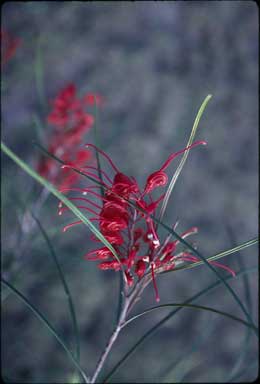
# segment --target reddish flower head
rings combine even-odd
[[[52,109],[47,118],[47,122],[54,128],[48,144],[48,151],[54,155],[58,156],[67,164],[73,166],[84,167],[91,157],[91,152],[84,150],[78,151],[78,146],[82,141],[86,132],[92,127],[95,118],[90,114],[86,112],[86,107],[93,104],[92,101],[95,100],[98,105],[102,102],[100,96],[92,94],[86,94],[81,98],[77,97],[76,86],[71,83],[61,90],[55,99],[51,102]],[[44,177],[48,178],[62,189],[70,187],[78,181],[79,175],[67,168],[63,169],[62,173],[59,173],[56,161],[48,158],[41,158],[38,167],[38,172]]]
[[[139,187],[135,179],[131,178],[120,172],[108,155],[92,144],[88,144],[87,148],[95,148],[108,162],[115,173],[113,180],[102,170],[103,180],[99,178],[96,167],[91,167],[96,173],[90,172],[87,166],[83,169],[77,166],[77,168],[88,176],[94,177],[105,189],[105,196],[98,193],[99,187],[95,185],[82,189],[76,188],[70,190],[74,192],[81,192],[99,200],[101,205],[97,205],[94,201],[80,197],[73,197],[72,200],[85,200],[87,206],[78,206],[93,214],[90,220],[99,222],[99,230],[115,249],[120,260],[117,260],[109,249],[105,247],[90,252],[85,256],[89,260],[99,261],[99,268],[103,270],[111,269],[116,271],[123,270],[124,272],[126,286],[130,287],[144,279],[153,282],[157,301],[159,300],[159,296],[155,278],[158,273],[174,269],[177,264],[185,262],[196,262],[197,258],[185,250],[176,251],[180,244],[180,240],[170,241],[170,236],[160,240],[155,223],[151,216],[156,216],[156,211],[165,194],[164,192],[157,200],[153,200],[152,195],[154,188],[165,186],[169,180],[165,171],[175,157],[194,146],[206,143],[200,141],[170,156],[159,170],[149,175],[143,190]],[[193,227],[180,235],[183,239],[188,236],[197,233],[197,228]],[[66,225],[65,230],[82,222],[81,221]],[[233,273],[228,267],[215,263],[216,266],[226,269]]]

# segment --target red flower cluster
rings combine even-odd
[[[5,65],[14,55],[18,46],[20,45],[21,41],[19,38],[16,38],[10,35],[7,31],[2,29],[0,32],[1,47],[2,53],[1,51],[1,56],[2,60],[1,61],[2,65]]]
[[[103,235],[115,249],[119,258],[120,263],[108,248],[104,246],[90,252],[85,256],[87,260],[99,261],[98,267],[103,270],[111,269],[116,271],[123,269],[127,286],[131,286],[149,273],[153,281],[157,302],[159,297],[154,274],[173,269],[181,262],[194,262],[198,260],[195,256],[191,255],[187,250],[177,251],[178,240],[170,241],[170,234],[163,242],[159,238],[157,228],[150,214],[156,216],[156,211],[165,194],[161,195],[157,200],[153,200],[152,194],[154,190],[167,184],[168,178],[165,171],[175,157],[189,149],[198,145],[207,144],[203,141],[198,141],[192,145],[170,156],[160,169],[148,176],[145,186],[142,191],[133,177],[129,177],[119,171],[107,154],[97,148],[92,144],[88,144],[87,147],[94,148],[106,158],[115,172],[113,180],[102,170],[103,181],[86,167],[75,167],[86,175],[93,177],[102,184],[105,190],[104,196],[93,190],[100,187],[96,185],[84,188],[65,189],[61,192],[74,191],[99,199],[99,203],[83,197],[72,197],[71,200],[82,201],[88,205],[77,207],[92,213],[91,221],[98,221],[100,231]],[[197,232],[197,228],[193,227],[181,235],[182,239]],[[65,226],[63,231],[81,223],[81,220]],[[60,215],[68,209],[60,203],[59,210]],[[226,269],[233,274],[232,270],[218,263],[211,262],[217,266]],[[62,168],[70,168],[70,165],[66,165]],[[94,166],[90,168],[97,170]]]
[[[78,146],[85,134],[91,127],[94,121],[94,117],[85,111],[86,107],[90,106],[96,103],[100,106],[101,100],[100,96],[92,94],[87,94],[80,99],[76,94],[76,88],[74,84],[70,84],[61,90],[57,97],[53,100],[52,104],[53,108],[47,118],[48,123],[54,127],[54,131],[49,142],[48,149],[50,153],[59,157],[65,162],[71,165],[74,164],[80,166],[90,159],[91,155],[90,151],[78,150]],[[38,172],[44,177],[48,178],[60,187],[68,187],[73,185],[78,179],[78,175],[74,172],[68,172],[64,171],[62,174],[58,173],[57,163],[53,159],[42,158],[39,163],[38,168]]]

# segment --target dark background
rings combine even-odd
[[[166,223],[171,225],[179,218],[179,232],[196,225],[200,228],[195,242],[203,255],[209,256],[255,237],[257,232],[258,165],[258,8],[254,1],[201,1],[139,2],[9,2],[2,7],[2,27],[23,41],[15,54],[2,71],[2,140],[34,167],[40,152],[32,145],[32,140],[40,140],[34,119],[39,118],[44,129],[40,136],[47,136],[46,117],[49,111],[49,102],[61,88],[74,81],[80,94],[93,91],[103,95],[105,102],[99,114],[99,128],[100,144],[125,174],[133,175],[141,183],[166,160],[169,154],[185,147],[198,109],[207,94],[213,95],[200,123],[197,138],[208,142],[208,146],[191,151],[168,206]],[[165,380],[173,382],[226,382],[241,353],[245,349],[237,381],[252,381],[258,373],[258,346],[254,334],[245,345],[246,327],[213,314],[183,310],[150,339],[114,376],[115,382],[160,382],[169,367],[182,360]],[[2,232],[3,274],[42,311],[70,344],[74,343],[67,303],[56,271],[41,234],[36,233],[30,238],[25,252],[20,255],[17,240],[19,236],[20,198],[30,207],[37,196],[31,179],[3,156],[2,165]],[[75,303],[81,333],[82,365],[91,373],[113,327],[118,297],[118,276],[113,272],[100,272],[93,263],[84,261],[82,257],[92,246],[87,228],[75,228],[65,234],[61,233],[62,222],[70,222],[69,218],[62,220],[56,213],[57,202],[54,197],[49,197],[39,216],[52,241],[67,278]],[[70,382],[73,368],[65,353],[34,316],[12,295],[3,290],[2,355],[2,373],[8,377],[26,382]],[[203,266],[190,270],[166,275],[158,279],[161,303],[181,302],[216,280],[213,273]],[[123,331],[106,366],[107,371],[147,329],[163,316],[159,311],[139,320]],[[243,317],[242,312],[226,289],[222,286],[199,302]],[[229,283],[247,306],[249,296],[253,304],[252,315],[257,322],[258,276],[253,272],[249,277],[249,294],[245,294],[243,278]],[[229,256],[221,261],[238,271],[242,263],[248,267],[257,265],[257,246]],[[147,288],[136,312],[155,304],[153,289]],[[198,340],[202,341],[191,355],[190,349]],[[177,161],[168,170],[174,173]],[[92,133],[85,140],[93,141]]]

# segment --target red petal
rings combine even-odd
[[[146,263],[142,260],[138,260],[136,264],[135,272],[139,278],[143,277],[143,276],[145,272],[146,267]]]
[[[103,262],[98,265],[98,268],[104,270],[115,269],[113,270],[118,271],[120,268],[120,263],[117,261],[105,261],[107,262]]]
[[[147,180],[145,188],[145,194],[150,193],[153,189],[157,187],[166,185],[168,181],[168,177],[165,172],[161,171],[157,171],[153,173],[147,178]]]

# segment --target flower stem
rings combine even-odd
[[[110,351],[118,336],[121,330],[126,319],[127,312],[129,307],[129,301],[126,297],[125,300],[118,322],[117,325],[108,342],[105,349],[100,358],[98,362],[94,373],[90,381],[90,383],[95,383],[98,376],[108,356]]]
[[[97,367],[93,376],[91,379],[90,383],[95,383],[97,377],[99,373],[102,368],[105,361],[112,347],[118,336],[121,329],[121,328],[118,324],[117,326],[110,338],[105,350],[100,359],[98,363]]]
[[[127,296],[127,292],[124,292],[124,301],[120,315],[116,326],[106,346],[106,347],[98,361],[95,371],[90,381],[91,384],[95,383],[97,378],[99,374],[102,369],[105,362],[113,345],[118,337],[119,333],[124,327],[127,323],[127,316],[141,296],[141,294],[145,288],[151,281],[151,276],[145,276],[142,280],[137,283],[133,291]]]

